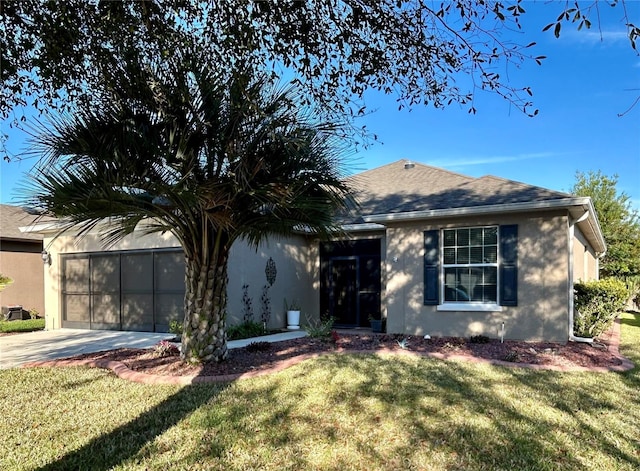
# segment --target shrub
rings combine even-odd
[[[520,362],[520,356],[518,352],[514,350],[509,350],[502,358],[502,360],[508,362]]]
[[[272,347],[271,343],[266,341],[255,341],[257,342],[252,342],[245,346],[245,350],[246,350],[250,352],[262,352],[270,350]]]
[[[171,342],[167,340],[162,340],[154,346],[154,355],[160,357],[171,356],[175,356],[180,353],[179,349],[176,345]]]
[[[486,336],[482,335],[474,335],[476,336],[471,336],[469,340],[470,340],[471,343],[481,344],[485,344],[490,342],[490,338]]]
[[[179,321],[174,319],[170,321],[169,328],[169,332],[177,336],[181,336],[183,332],[183,323],[179,322]]]
[[[330,338],[334,320],[333,316],[323,321],[311,321],[305,328],[310,338],[330,339]]]
[[[246,321],[239,324],[227,327],[227,336],[228,340],[236,340],[250,338],[260,336],[264,334],[264,329],[263,325],[257,322],[251,321]]]
[[[581,337],[596,337],[608,329],[620,311],[624,310],[628,296],[628,292],[624,282],[613,278],[607,278],[601,280],[576,283],[574,287],[575,310],[574,325],[574,334]]]
[[[42,330],[45,328],[45,318],[39,318],[37,319],[20,320],[8,321],[4,321],[0,320],[0,332],[4,333],[27,332]]]

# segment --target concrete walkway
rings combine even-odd
[[[161,340],[173,338],[174,334],[166,333],[159,333],[68,329],[58,329],[60,330],[40,331],[4,336],[0,336],[0,369],[6,369],[20,366],[25,363],[63,358],[87,353],[122,348],[150,348]],[[274,342],[307,336],[305,331],[288,331],[263,337],[232,341],[228,343],[229,348],[239,348],[256,341],[263,341]]]

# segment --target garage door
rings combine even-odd
[[[63,327],[97,329],[143,331],[168,332],[170,320],[183,320],[184,282],[184,255],[182,250],[163,250],[131,251],[63,255],[61,259],[62,269],[62,295]]]

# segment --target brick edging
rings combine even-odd
[[[132,370],[122,362],[109,360],[71,359],[50,360],[25,363],[22,367],[55,367],[86,366],[106,369],[110,370],[120,378],[134,382],[146,384],[182,385],[217,382],[228,382],[237,380],[257,377],[278,372],[306,360],[319,357],[323,355],[335,353],[394,355],[403,355],[433,358],[448,361],[463,361],[515,368],[523,368],[567,372],[623,372],[634,368],[634,364],[628,359],[619,353],[620,331],[620,318],[617,318],[613,326],[610,339],[609,350],[612,354],[621,360],[621,364],[608,367],[597,366],[591,367],[555,365],[546,365],[512,362],[507,361],[481,358],[465,354],[446,354],[434,352],[414,352],[407,350],[393,350],[389,349],[369,350],[356,350],[338,349],[334,352],[324,352],[303,354],[281,361],[266,369],[244,373],[210,376],[200,376],[196,375],[184,376],[158,375],[144,373]]]

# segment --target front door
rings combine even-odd
[[[369,318],[380,319],[381,309],[381,299],[380,240],[376,239],[326,243],[321,245],[321,276],[322,284],[320,304],[323,318],[333,317],[336,326],[343,327],[369,327]]]
[[[355,326],[359,325],[358,286],[359,270],[357,257],[334,257],[329,260],[329,269],[330,273],[329,286],[329,317],[336,319],[336,323],[344,325]]]

